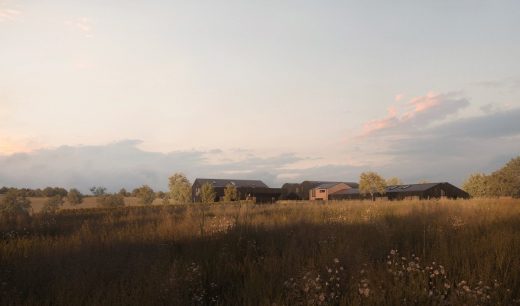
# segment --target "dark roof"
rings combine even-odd
[[[423,184],[411,184],[399,185],[387,186],[386,188],[386,192],[388,193],[401,192],[420,192],[425,191],[442,183],[425,183]]]
[[[428,190],[442,183],[426,183],[424,184],[415,184],[397,185],[387,186],[386,189],[386,193],[390,193],[411,192],[420,192]],[[334,195],[342,195],[355,194],[359,194],[359,189],[357,188],[352,188],[350,189],[345,189],[334,193]]]
[[[224,179],[198,178],[194,181],[194,185],[198,183],[198,184],[202,185],[209,182],[210,183],[215,187],[225,187],[230,184],[239,187],[262,188],[268,188],[268,186],[260,180],[244,180],[228,179]]]
[[[341,184],[341,182],[335,182],[331,183],[324,183],[317,186],[314,188],[324,188],[326,189],[331,188],[339,184]]]
[[[348,189],[345,189],[338,191],[332,194],[335,195],[344,195],[355,194],[359,194],[359,189],[357,188],[352,188]]]
[[[315,187],[312,188],[314,188],[326,184],[332,184],[332,186],[333,186],[340,183],[344,183],[353,188],[357,188],[359,185],[358,183],[352,182],[347,182],[329,181],[303,181],[302,184],[306,182]],[[331,188],[329,187],[322,187],[325,188]]]

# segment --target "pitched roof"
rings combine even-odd
[[[426,183],[424,184],[417,184],[397,185],[387,186],[386,189],[386,193],[390,193],[411,192],[420,192],[424,191],[443,183]],[[345,189],[334,193],[336,195],[338,195],[359,194],[359,189],[357,188],[353,188],[349,189]]]
[[[351,188],[349,189],[345,189],[337,191],[338,192],[333,193],[333,195],[344,195],[355,194],[359,194],[359,189],[357,188]]]
[[[261,188],[268,188],[268,186],[260,180],[245,180],[225,179],[221,179],[201,178],[197,178],[194,182],[194,184],[198,183],[201,185],[206,183],[210,183],[215,187],[225,187],[230,184],[235,186],[238,187]]]
[[[386,187],[386,191],[387,193],[410,192],[418,192],[425,191],[442,183],[425,183],[423,184],[416,184],[398,185],[388,186]]]
[[[305,181],[301,183],[303,183],[306,182],[314,186],[313,188],[319,187],[322,188],[329,188],[336,185],[340,183],[344,183],[353,188],[357,188],[359,185],[358,183],[354,182],[346,182],[328,181]],[[320,187],[323,185],[330,185],[328,184],[333,184],[329,187]]]
[[[340,182],[334,182],[330,183],[324,183],[319,185],[314,188],[317,188],[328,189],[333,187],[339,184],[344,184],[348,185],[348,184]]]

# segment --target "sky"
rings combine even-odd
[[[86,190],[93,185],[103,185],[113,191],[148,184],[157,189],[167,189],[167,176],[181,170],[192,180],[197,177],[261,179],[273,187],[304,180],[357,181],[362,171],[375,171],[386,177],[398,176],[405,184],[421,181],[447,181],[459,186],[473,172],[492,172],[520,153],[520,17],[520,1],[449,0],[423,1],[287,1],[281,0],[249,1],[146,1],[0,0],[0,186],[29,187],[61,186]]]

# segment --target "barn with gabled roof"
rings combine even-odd
[[[387,186],[385,193],[376,195],[376,199],[400,200],[407,199],[433,199],[438,198],[461,199],[459,198],[465,199],[469,198],[469,194],[463,190],[447,182],[441,182],[439,183],[409,184],[403,185],[397,185]],[[329,199],[333,200],[356,199],[367,199],[371,197],[368,195],[361,194],[358,188],[352,188],[339,191],[329,195]]]
[[[235,186],[238,192],[238,195],[241,200],[250,200],[259,203],[271,203],[277,201],[281,194],[281,188],[271,188],[260,180],[227,179],[196,178],[192,186],[192,196],[194,202],[201,202],[200,193],[202,185],[209,183],[212,185],[216,195],[215,200],[216,202],[222,200],[225,188],[229,185]]]

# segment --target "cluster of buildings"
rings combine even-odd
[[[224,191],[228,185],[234,186],[238,192],[238,196],[240,200],[249,200],[259,203],[273,203],[279,200],[315,200],[319,201],[338,200],[371,199],[370,195],[362,194],[359,189],[359,184],[354,182],[307,181],[299,183],[286,183],[280,188],[272,188],[268,186],[260,180],[207,179],[197,178],[192,185],[193,202],[200,202],[200,190],[204,184],[210,183],[215,191],[215,201],[220,201],[224,196]],[[375,200],[431,199],[436,198],[447,198],[452,199],[465,198],[470,198],[468,193],[447,182],[434,183],[412,184],[387,186],[385,193],[375,195]]]

